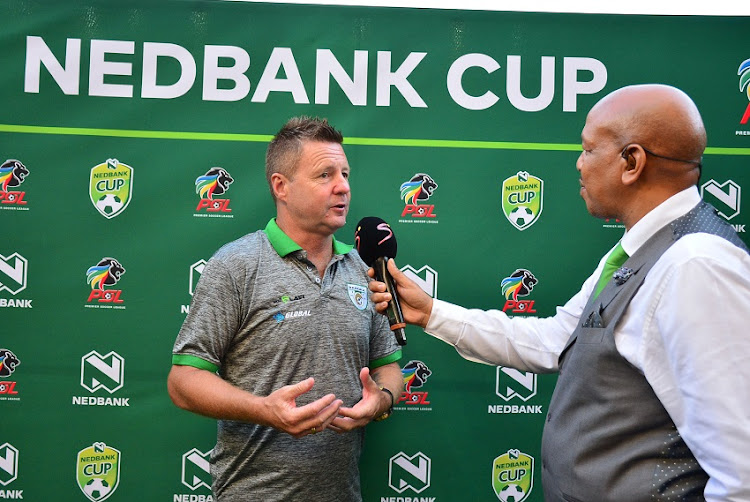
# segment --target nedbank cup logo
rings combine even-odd
[[[514,176],[507,178],[502,184],[502,210],[509,222],[520,231],[524,230],[536,222],[541,214],[543,207],[543,180],[521,170]]]
[[[121,163],[116,159],[108,159],[105,163],[99,164],[91,169],[89,192],[91,201],[95,208],[108,219],[115,217],[124,211],[128,205],[132,196],[133,170],[130,166]]]
[[[521,502],[527,499],[532,492],[533,484],[533,478],[534,458],[516,449],[511,449],[506,453],[496,458],[493,463],[492,474],[492,486],[498,498],[503,502]]]
[[[93,445],[78,452],[76,473],[78,486],[87,498],[94,502],[103,501],[113,494],[119,485],[120,461],[121,452],[101,442],[95,442]]]

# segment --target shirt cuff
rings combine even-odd
[[[454,346],[457,345],[463,333],[464,319],[467,310],[466,308],[436,299],[434,299],[430,316],[424,330],[428,334]]]

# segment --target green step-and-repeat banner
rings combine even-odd
[[[211,1],[79,1],[5,0],[0,11],[0,283],[0,498],[38,501],[132,500],[190,502],[211,501],[208,457],[215,441],[215,421],[176,409],[165,392],[172,345],[206,260],[224,243],[265,226],[274,209],[263,172],[267,141],[289,117],[303,114],[326,117],[345,134],[353,195],[349,222],[336,236],[351,244],[356,221],[368,214],[390,222],[399,241],[398,263],[433,296],[472,307],[501,309],[514,316],[548,316],[578,290],[601,256],[624,232],[620,222],[590,218],[580,197],[575,163],[586,113],[605,93],[627,84],[657,82],[679,86],[695,99],[705,119],[709,138],[700,190],[747,241],[750,144],[748,79],[750,18],[555,14],[289,5]],[[541,501],[540,436],[555,378],[461,360],[452,348],[409,326],[402,364],[406,387],[390,420],[369,425],[361,468],[365,501]]]

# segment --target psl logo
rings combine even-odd
[[[402,184],[400,188],[401,196],[405,203],[405,206],[401,216],[411,215],[414,218],[435,218],[438,216],[433,213],[434,209],[434,205],[420,205],[420,202],[424,202],[432,196],[434,191],[438,186],[436,182],[428,175],[423,173],[417,173],[408,181]]]
[[[750,59],[747,59],[740,64],[737,73],[739,77],[739,91],[741,92],[745,91],[749,101],[750,99]],[[746,124],[750,118],[750,103],[748,103],[747,107],[740,121],[741,124]]]
[[[14,159],[7,159],[0,167],[0,204],[25,205],[28,203],[23,200],[26,192],[11,190],[13,188],[20,186],[29,174],[29,170],[21,161]]]
[[[124,383],[124,370],[125,360],[113,350],[104,356],[93,350],[81,358],[81,386],[93,393],[102,388],[111,394],[123,387]]]
[[[420,404],[429,405],[430,403],[427,399],[428,393],[414,390],[422,387],[432,372],[424,362],[417,360],[411,360],[401,369],[405,386],[405,390],[398,399],[398,403],[404,402],[407,405],[416,405]]]
[[[92,290],[87,301],[91,302],[95,300],[106,303],[124,303],[120,298],[121,290],[105,290],[105,286],[111,286],[117,283],[125,272],[124,268],[115,258],[105,257],[99,261],[97,265],[90,267],[87,271],[87,282],[91,284]]]
[[[213,450],[204,453],[194,448],[182,455],[182,483],[190,489],[194,491],[202,486],[211,490],[210,457]]]
[[[225,169],[218,167],[213,167],[205,174],[197,178],[195,182],[196,190],[196,194],[200,195],[200,200],[196,208],[196,211],[203,209],[210,213],[219,212],[231,212],[229,205],[230,199],[214,199],[214,196],[221,195],[227,191],[229,186],[234,180]]]
[[[533,488],[533,480],[534,458],[531,456],[521,452],[517,449],[510,449],[508,452],[494,459],[492,470],[492,486],[495,493],[502,502],[521,502],[527,499],[531,493]]]
[[[433,298],[437,298],[437,291],[438,275],[436,271],[430,267],[426,265],[417,270],[409,264],[400,269],[407,277],[413,281],[425,292]],[[424,280],[421,276],[424,275]]]
[[[27,282],[27,273],[28,263],[26,259],[15,251],[14,253],[7,257],[0,255],[0,292],[6,290],[15,295],[26,288]]]
[[[534,306],[534,300],[519,300],[519,297],[528,296],[538,282],[534,275],[528,269],[517,269],[508,277],[502,279],[501,284],[502,293],[506,297],[506,301],[502,310],[504,312],[510,309],[512,313],[536,313]]]
[[[517,229],[522,231],[528,228],[538,220],[542,212],[543,206],[543,180],[521,170],[514,176],[510,177],[503,181],[501,191],[503,212],[510,223]]]
[[[6,443],[0,446],[0,485],[6,486],[12,482],[17,478],[18,464],[19,451],[9,443]]]
[[[740,213],[740,203],[741,187],[731,179],[721,184],[712,179],[701,186],[701,194],[702,198],[716,207],[719,215],[729,221]]]
[[[103,442],[96,442],[92,445],[78,452],[76,463],[76,478],[79,487],[86,497],[93,502],[100,502],[111,496],[119,485],[120,475],[121,452]]]
[[[511,368],[498,366],[496,372],[496,394],[504,400],[509,401],[516,397],[526,402],[537,393],[537,375],[530,372],[524,372]]]
[[[105,163],[99,164],[91,169],[89,190],[90,200],[99,213],[108,219],[114,218],[126,209],[132,197],[133,175],[133,168],[121,163],[116,159],[108,159]]]
[[[15,370],[16,366],[22,362],[20,360],[10,349],[0,348],[0,378],[6,378],[11,376]],[[19,393],[15,389],[16,383],[15,381],[0,381],[0,395],[16,395]]]
[[[398,493],[403,493],[406,489],[410,489],[417,493],[424,491],[430,485],[431,467],[431,459],[421,452],[409,456],[401,451],[390,459],[389,468],[389,486]]]

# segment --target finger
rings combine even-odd
[[[375,276],[375,272],[373,268],[371,266],[367,271],[367,273],[370,278],[374,278]]]
[[[374,280],[369,282],[368,287],[372,293],[382,293],[386,291],[386,284],[380,281]]]
[[[297,384],[290,385],[283,387],[280,390],[290,398],[295,399],[298,397],[311,390],[314,385],[314,378],[311,377],[307,379],[297,383]]]

